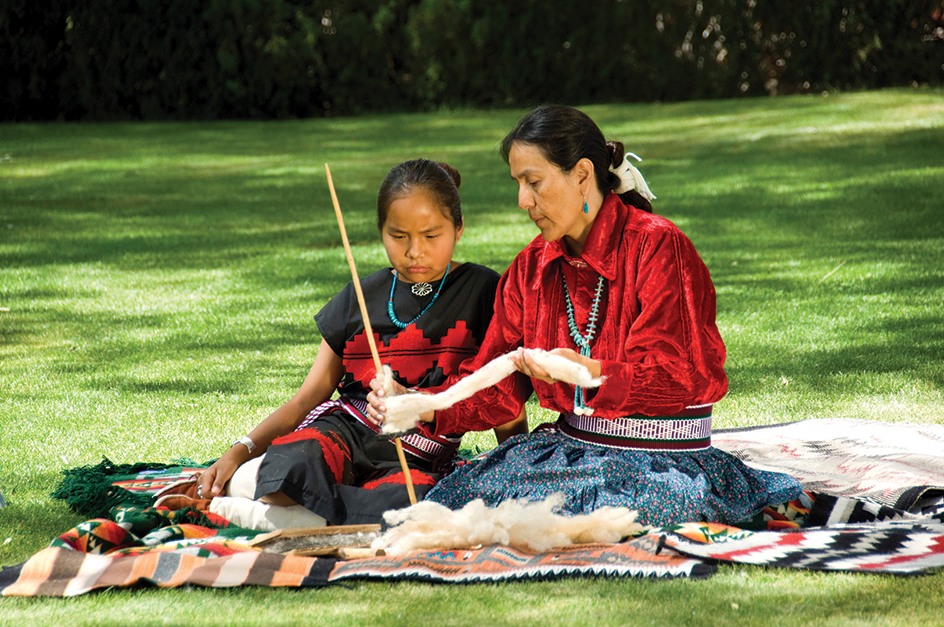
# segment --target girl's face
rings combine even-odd
[[[401,279],[411,283],[432,282],[442,278],[453,257],[455,247],[463,232],[463,227],[456,228],[432,195],[427,190],[420,188],[396,199],[390,204],[382,233],[383,241],[389,260]]]
[[[571,241],[582,243],[585,239],[593,219],[581,210],[590,187],[586,181],[592,181],[592,164],[590,164],[590,179],[587,178],[586,167],[581,161],[571,171],[566,173],[545,158],[541,150],[534,146],[515,142],[509,152],[509,164],[512,178],[518,183],[518,204],[521,209],[527,211],[530,219],[535,222],[544,240],[550,242],[566,237]]]

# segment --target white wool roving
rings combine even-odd
[[[387,434],[409,431],[417,425],[419,415],[427,411],[445,409],[485,388],[492,386],[511,374],[516,370],[511,357],[520,354],[526,354],[556,380],[588,388],[600,387],[604,378],[593,378],[586,367],[567,358],[539,349],[526,349],[520,348],[496,358],[474,373],[464,378],[449,389],[437,394],[408,393],[396,396],[388,396],[383,400],[387,410],[381,432]]]
[[[423,501],[404,509],[386,512],[384,517],[387,524],[394,525],[373,542],[372,549],[382,549],[389,555],[400,555],[419,550],[458,549],[497,544],[519,547],[541,552],[557,547],[588,543],[615,543],[626,537],[643,533],[647,529],[636,522],[637,512],[621,507],[603,507],[587,515],[565,516],[552,512],[564,502],[563,494],[555,494],[542,501],[530,502],[509,500],[489,509],[481,499],[470,502],[461,509],[453,511],[438,503]]]

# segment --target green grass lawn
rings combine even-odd
[[[330,164],[361,276],[387,263],[374,223],[375,192],[390,166],[418,155],[446,161],[460,169],[467,228],[456,257],[503,269],[537,231],[516,205],[515,187],[495,147],[521,111],[492,111],[274,122],[247,122],[0,125],[0,491],[9,503],[0,513],[0,565],[19,564],[81,519],[49,496],[62,469],[100,461],[104,454],[117,463],[213,458],[293,393],[307,372],[320,339],[311,316],[350,279],[323,171]],[[717,429],[837,416],[944,424],[944,90],[896,90],[861,94],[673,104],[596,106],[585,109],[607,133],[644,158],[641,167],[656,196],[656,211],[677,223],[691,237],[711,271],[718,294],[718,323],[728,347],[729,395],[714,408]],[[206,589],[110,591],[74,599],[1,599],[0,624],[217,625],[575,625],[939,625],[944,604],[944,573],[912,578],[795,572],[723,566],[715,577],[700,581],[572,579],[555,582],[456,586],[368,583],[318,590]],[[490,434],[467,435],[471,445],[491,446]],[[532,422],[553,418],[531,406]]]

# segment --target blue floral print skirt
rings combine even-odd
[[[752,469],[730,454],[712,447],[692,452],[667,452],[608,447],[575,439],[556,430],[550,429],[510,438],[477,461],[465,464],[439,482],[427,495],[427,499],[456,510],[476,499],[481,499],[490,507],[512,498],[536,502],[558,492],[566,497],[561,514],[585,514],[604,506],[626,507],[638,511],[640,524],[656,526],[699,521],[734,524],[752,517],[765,507],[793,500],[799,496],[802,488],[796,479],[784,474]]]

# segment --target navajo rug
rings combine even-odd
[[[921,500],[929,496],[944,494],[944,425],[931,424],[893,423],[854,419],[816,419],[752,428],[716,430],[712,436],[712,445],[734,455],[752,467],[789,474],[799,479],[806,490],[833,496],[864,500],[901,511],[908,511],[920,505]]]
[[[863,525],[846,525],[835,528],[822,528],[783,532],[744,532],[738,529],[727,537],[707,542],[691,537],[698,532],[689,528],[687,533],[669,529],[662,537],[663,544],[678,554],[722,562],[825,571],[865,572],[904,575],[920,574],[934,568],[944,567],[944,525],[915,525],[911,523],[892,522]]]
[[[784,531],[750,531],[700,523],[664,528],[663,544],[681,554],[717,561],[814,570],[916,574],[944,566],[944,425],[881,422],[849,419],[819,419],[752,428],[714,431],[712,445],[733,454],[752,467],[791,474],[799,479],[806,490],[803,500],[802,529],[784,525]]]
[[[681,561],[678,555],[660,549],[659,536],[647,534],[618,544],[589,544],[566,547],[543,553],[536,553],[513,547],[498,545],[472,549],[419,552],[399,557],[378,557],[337,563],[329,576],[330,582],[353,578],[379,578],[410,579],[442,583],[472,583],[535,579],[543,580],[571,576],[656,577],[660,578],[681,577],[703,578],[715,573],[715,566],[690,558]]]

